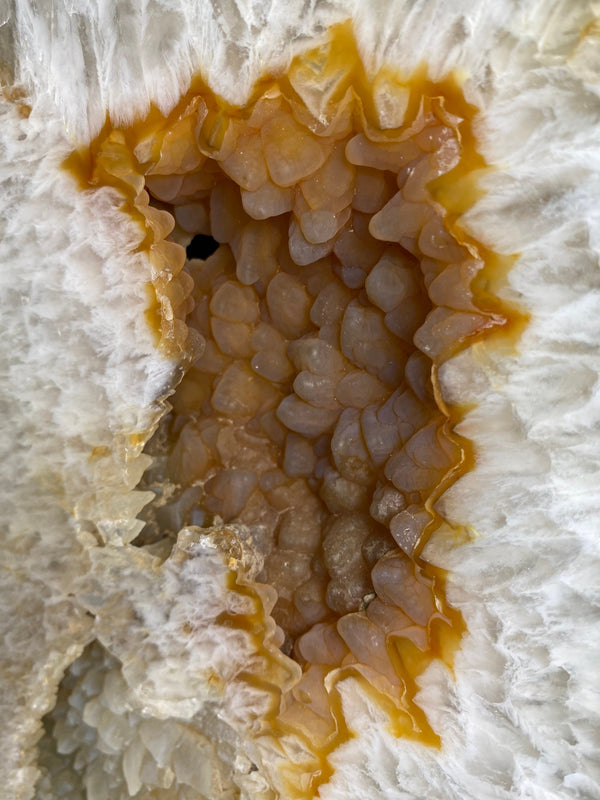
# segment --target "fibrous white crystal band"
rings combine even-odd
[[[248,753],[237,737],[235,718],[208,743],[206,731],[215,730],[205,676],[199,676],[178,615],[184,604],[213,604],[220,596],[220,556],[196,579],[185,574],[203,561],[181,555],[185,568],[123,548],[142,528],[135,518],[147,498],[134,491],[148,463],[140,448],[157,423],[177,365],[157,352],[144,319],[152,265],[136,251],[139,243],[111,189],[81,194],[58,166],[73,145],[91,140],[103,123],[107,109],[121,121],[146,111],[149,97],[167,110],[176,103],[192,73],[203,67],[212,89],[240,103],[264,67],[280,68],[306,35],[353,15],[361,52],[374,71],[384,61],[408,70],[425,58],[434,76],[459,67],[470,74],[464,91],[482,110],[477,132],[485,157],[499,169],[485,178],[486,193],[463,222],[475,236],[500,252],[521,253],[504,294],[528,308],[532,318],[515,355],[477,346],[444,365],[440,378],[447,401],[477,404],[460,429],[477,444],[477,466],[444,496],[444,516],[453,523],[473,526],[474,541],[457,548],[449,526],[431,541],[426,555],[451,572],[447,593],[465,616],[469,632],[455,661],[455,683],[445,667],[435,662],[421,678],[418,700],[443,743],[440,751],[393,737],[351,679],[340,685],[344,714],[359,735],[333,755],[334,775],[320,793],[326,798],[443,797],[595,797],[598,793],[597,486],[597,392],[598,126],[599,114],[593,8],[587,4],[481,3],[384,3],[376,10],[333,3],[303,16],[302,4],[287,4],[283,12],[258,2],[220,12],[211,4],[142,8],[97,3],[42,9],[18,1],[8,21],[16,48],[16,79],[27,86],[30,117],[17,96],[5,95],[2,131],[2,364],[5,377],[2,426],[3,545],[3,785],[9,798],[43,796],[55,764],[39,722],[55,705],[55,690],[65,674],[54,719],[62,719],[71,696],[72,719],[56,737],[64,752],[86,737],[74,775],[82,776],[93,759],[127,797],[152,786],[174,797],[225,796],[234,784],[249,798],[269,791],[262,768],[273,764],[272,749]],[[284,189],[262,193],[245,174],[244,210],[259,220],[292,207]],[[196,663],[232,668],[244,645],[232,627],[231,643],[213,642]],[[233,681],[224,708],[251,707],[260,698],[241,681]],[[307,219],[305,233],[317,241],[341,223],[334,215]],[[366,287],[374,303],[391,286],[383,264]],[[87,796],[101,797],[109,782],[91,776]],[[302,464],[303,448],[291,439],[289,463]],[[286,369],[272,344],[266,369]],[[180,718],[197,719],[196,733],[180,732]],[[194,769],[199,751],[212,767]],[[236,614],[244,616],[247,600],[242,592]],[[205,580],[212,596],[193,594]],[[306,754],[287,752],[285,758],[301,762]],[[268,596],[251,600],[269,609]],[[279,45],[296,36],[290,50]],[[376,181],[364,189],[376,196]]]

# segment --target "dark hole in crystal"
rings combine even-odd
[[[205,260],[217,250],[219,246],[219,244],[211,235],[197,234],[186,248],[186,254],[188,259],[200,259]]]

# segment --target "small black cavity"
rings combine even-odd
[[[219,248],[219,244],[211,235],[196,234],[186,249],[187,259],[200,259],[205,260],[215,252]]]

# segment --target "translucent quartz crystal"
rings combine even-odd
[[[248,536],[262,564],[251,591],[270,593],[269,611],[278,627],[273,639],[301,666],[302,679],[264,722],[266,735],[279,737],[286,752],[302,747],[305,764],[283,767],[297,796],[308,796],[328,775],[327,753],[347,735],[336,701],[335,681],[349,673],[369,685],[402,734],[435,743],[436,737],[407,689],[428,660],[443,652],[448,657],[462,630],[461,618],[444,601],[442,576],[418,557],[422,544],[436,522],[434,502],[466,457],[437,390],[437,368],[449,354],[506,319],[477,303],[470,284],[486,263],[436,198],[436,188],[448,173],[468,174],[471,155],[460,143],[472,113],[452,84],[389,82],[388,94],[401,118],[381,128],[361,71],[346,92],[343,76],[325,115],[316,120],[284,83],[263,86],[246,109],[230,109],[199,84],[170,116],[146,130],[141,122],[124,137],[99,139],[88,181],[102,180],[124,191],[144,219],[157,267],[148,317],[166,353],[185,355],[188,368],[151,450],[156,459],[144,482],[161,500],[145,514],[149,524],[134,543],[142,549],[162,541],[167,548],[184,525],[228,525]],[[184,261],[182,247],[196,234],[211,235],[220,246],[212,256]],[[328,47],[307,60],[317,87],[327,73]],[[138,758],[127,784],[139,786]],[[146,178],[133,187],[129,172]],[[248,686],[260,677],[248,669]]]

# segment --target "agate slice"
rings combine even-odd
[[[540,323],[549,304],[536,307],[528,281],[552,280],[546,251],[553,229],[536,218],[532,196],[519,218],[514,186],[498,166],[504,119],[478,65],[470,79],[460,58],[409,66],[380,48],[376,67],[364,50],[374,21],[360,35],[358,22],[333,24],[296,44],[284,63],[273,54],[235,98],[203,64],[184,90],[134,113],[112,110],[90,136],[65,137],[61,122],[50,128],[52,154],[35,161],[40,114],[27,94],[6,94],[6,119],[35,143],[17,162],[33,195],[18,206],[21,225],[54,194],[58,207],[43,211],[39,250],[46,246],[53,269],[23,283],[13,329],[17,341],[30,342],[22,364],[6,355],[25,409],[12,437],[16,467],[30,454],[25,479],[14,482],[14,507],[40,497],[39,507],[17,512],[3,551],[7,572],[6,675],[16,694],[6,706],[11,797],[185,800],[439,797],[444,798],[593,796],[596,705],[577,711],[593,685],[589,666],[598,638],[582,649],[579,664],[554,638],[565,631],[555,620],[577,614],[573,576],[583,573],[581,597],[590,602],[593,558],[584,566],[588,525],[558,525],[571,499],[553,469],[552,407],[592,408],[594,375],[586,350],[570,374],[550,357]],[[533,164],[530,106],[542,102],[531,82],[532,101],[523,102],[521,155]],[[583,74],[567,92],[576,110],[591,102]],[[40,370],[35,328],[45,333],[51,368]],[[551,193],[544,211],[551,218],[558,175],[538,185]],[[500,83],[500,46],[486,50]],[[537,407],[536,376],[548,399]],[[57,435],[38,438],[42,422]],[[9,244],[15,227],[8,202]],[[560,222],[567,250],[575,246]],[[45,632],[33,645],[36,623]]]

